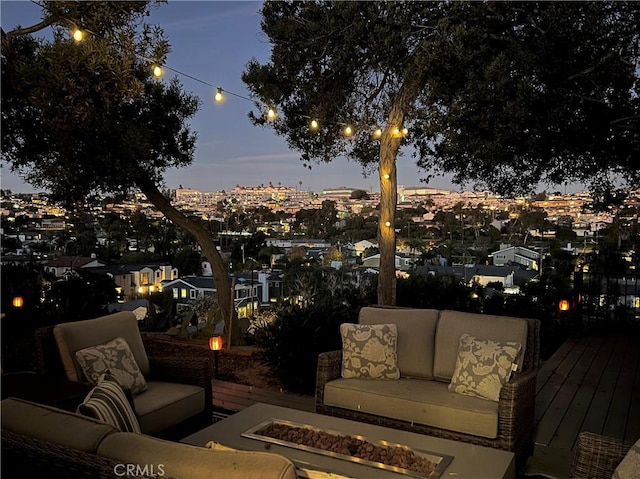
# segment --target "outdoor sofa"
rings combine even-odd
[[[230,479],[293,479],[297,478],[294,464],[285,457],[273,453],[219,450],[168,441],[142,434],[122,432],[103,422],[71,412],[14,398],[7,398],[0,403],[2,426],[2,468],[7,477],[35,478],[103,479],[149,477],[169,479],[209,479],[215,477]]]
[[[539,320],[476,314],[445,310],[373,307],[364,307],[359,314],[359,325],[395,324],[397,328],[397,363],[399,370],[399,379],[370,379],[342,377],[342,350],[319,354],[315,395],[316,412],[428,435],[511,451],[516,455],[517,466],[521,467],[533,450],[534,436],[534,411],[536,378],[539,365]],[[521,344],[517,370],[499,392],[499,400],[493,401],[447,390],[456,365],[460,338],[465,333],[484,339]]]

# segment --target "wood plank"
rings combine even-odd
[[[634,377],[636,370],[636,364],[638,360],[638,349],[632,346],[628,337],[622,337],[618,347],[626,349],[626,353],[623,361],[621,367],[609,410],[604,426],[603,431],[604,435],[624,439],[626,425],[634,383]]]
[[[232,410],[240,410],[253,404],[260,402],[309,411],[315,410],[315,403],[313,397],[266,389],[256,388],[223,381],[213,380],[213,397],[215,406]]]
[[[589,343],[591,338],[582,338],[576,342],[568,353],[563,359],[554,369],[551,377],[542,388],[536,396],[535,405],[535,425],[539,424],[561,387],[575,365],[580,359]]]
[[[640,360],[639,358],[636,368],[634,380],[634,384],[630,407],[627,421],[624,440],[629,443],[633,443],[640,439]],[[640,348],[640,337],[631,337],[631,344],[633,348]]]
[[[543,363],[538,372],[536,386],[536,395],[552,376],[555,370],[564,359],[570,352],[577,342],[576,338],[568,338],[554,353],[548,360]]]
[[[562,383],[561,387],[548,408],[538,426],[536,437],[536,443],[539,444],[549,445],[555,436],[559,426],[567,415],[567,412],[571,405],[577,391],[602,344],[602,340],[598,338],[589,338],[584,352],[574,366],[567,374],[566,380]]]
[[[555,435],[548,446],[566,449],[572,449],[580,431],[598,384],[615,345],[615,340],[610,337],[605,337],[594,343],[600,342],[600,346],[597,352],[593,355],[593,359],[590,364],[588,370],[580,383],[567,412],[557,429]],[[587,354],[585,354],[584,361],[588,359]]]
[[[617,340],[613,352],[608,361],[582,426],[582,430],[602,434],[606,419],[612,399],[620,369],[622,365],[627,347],[618,347],[619,343]]]

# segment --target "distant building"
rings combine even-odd
[[[69,274],[78,269],[85,268],[93,268],[103,266],[105,265],[95,258],[76,256],[61,256],[61,257],[51,260],[45,263],[44,266],[45,271],[55,275],[56,278],[61,278],[68,274]]]
[[[489,258],[492,258],[492,262],[494,266],[503,266],[509,264],[520,264],[528,268],[536,270],[538,269],[541,256],[539,252],[521,246],[501,245],[501,249],[493,253],[489,254]]]
[[[414,259],[409,257],[399,255],[395,255],[395,266],[396,270],[406,271],[412,269],[414,265]],[[363,259],[362,262],[362,266],[366,268],[380,268],[380,254],[376,254]]]

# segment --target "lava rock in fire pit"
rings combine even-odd
[[[257,431],[256,434],[295,444],[301,445],[382,464],[419,473],[428,476],[434,471],[436,464],[418,455],[413,451],[407,448],[398,446],[394,447],[379,445],[347,435],[340,435],[309,428],[299,427],[278,423],[272,423]]]

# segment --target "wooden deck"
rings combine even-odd
[[[541,368],[538,375],[536,395],[536,423],[537,427],[536,444],[559,449],[572,449],[580,432],[589,431],[633,442],[640,437],[640,338],[631,336],[592,336],[567,340]]]
[[[251,405],[259,402],[312,412],[316,409],[313,397],[296,394],[270,389],[262,389],[214,379],[212,382],[214,407],[224,411],[233,412],[241,410]]]

